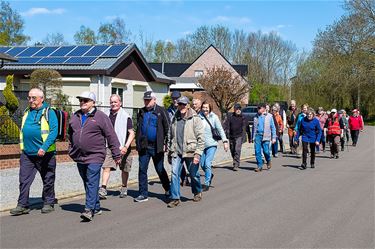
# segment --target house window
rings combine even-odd
[[[118,94],[121,98],[123,103],[124,96],[123,95],[123,88],[120,88],[112,87],[112,94]]]
[[[194,74],[195,72],[195,77],[199,77],[203,75],[203,70],[195,70]]]

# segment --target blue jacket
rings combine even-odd
[[[204,117],[202,111],[201,113],[200,111],[199,116],[201,118],[204,125],[205,144],[205,148],[206,148],[219,145],[217,141],[213,139],[211,128],[210,126]],[[224,130],[218,117],[215,113],[211,112],[208,116],[207,118],[211,124],[213,128],[216,128],[219,132],[221,136],[223,142],[227,142],[228,140],[226,137]]]
[[[48,108],[48,105],[45,101],[40,109],[30,109],[23,128],[22,130],[23,134],[24,148],[24,152],[26,155],[35,156],[37,155],[39,149],[44,149],[42,150],[47,151],[50,146],[54,143],[58,134],[58,123],[57,118],[55,113],[51,108],[49,111],[49,118],[48,122],[50,127],[50,132],[48,136],[46,141],[43,143],[41,135],[41,126],[40,122],[44,108]]]
[[[298,141],[299,138],[302,134],[302,141],[305,142],[312,143],[319,142],[321,138],[322,132],[320,125],[320,121],[315,118],[314,117],[311,121],[306,117],[304,117],[300,122],[300,129],[297,130],[297,134],[294,141]]]

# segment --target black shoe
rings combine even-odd
[[[209,184],[211,187],[212,180],[214,176],[213,172],[212,174],[211,172],[211,176]]]
[[[204,193],[205,192],[209,191],[209,186],[205,185],[203,188]]]
[[[82,212],[80,216],[83,221],[89,222],[93,220],[93,214],[91,210],[89,209],[85,209],[84,212]]]
[[[315,168],[315,165],[313,164],[311,164],[311,168]]]
[[[337,153],[335,156],[335,159],[339,159],[339,155]]]
[[[51,212],[55,210],[54,207],[54,205],[52,204],[45,204],[41,210],[41,214],[42,213],[46,214]]]
[[[30,210],[28,207],[24,207],[17,205],[17,207],[10,210],[10,214],[13,216],[24,215],[22,214],[27,214],[31,211]]]
[[[307,168],[305,164],[301,164],[301,170],[305,170]]]

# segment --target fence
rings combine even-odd
[[[0,145],[3,144],[15,144],[19,143],[19,138],[18,133],[21,126],[23,112],[24,111],[19,108],[13,115],[0,115]],[[133,120],[133,127],[136,127],[136,117],[138,109],[139,108],[123,107],[123,109],[129,113]],[[70,105],[65,107],[71,111],[69,114],[70,117],[75,111],[79,110],[79,105]],[[110,106],[98,106],[97,109],[105,112],[110,110]],[[9,119],[13,121],[17,126],[7,126],[5,129],[5,124]],[[56,107],[59,108],[59,106]]]

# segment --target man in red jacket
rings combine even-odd
[[[361,131],[363,131],[364,125],[363,127],[363,122],[362,118],[359,114],[359,110],[355,109],[352,111],[353,115],[349,117],[349,127],[353,144],[354,148],[356,146],[358,139],[360,130]]]

